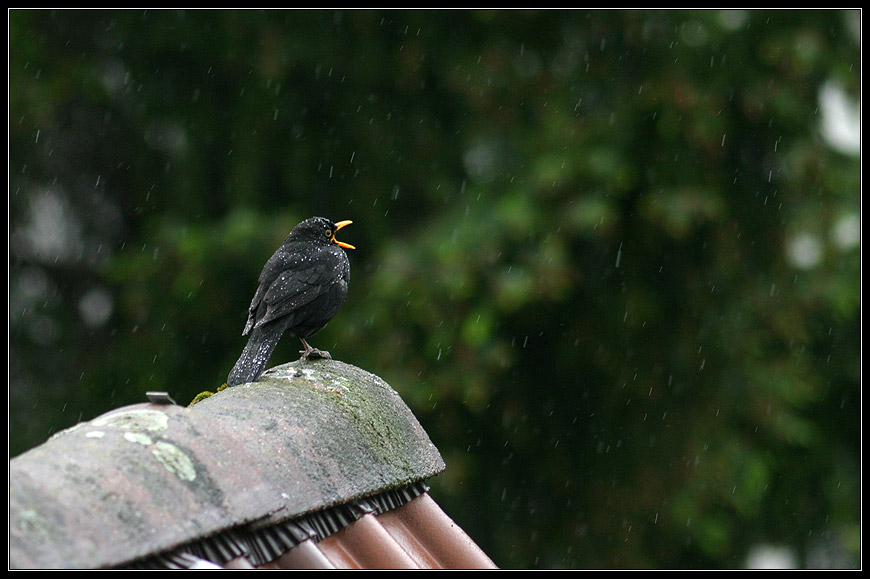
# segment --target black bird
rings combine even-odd
[[[311,347],[306,340],[324,328],[345,302],[350,274],[349,260],[343,248],[356,249],[352,245],[336,240],[335,235],[338,230],[352,223],[348,220],[335,223],[323,217],[312,217],[298,224],[285,239],[281,246],[266,263],[259,277],[259,285],[249,308],[249,315],[242,335],[250,334],[249,341],[228,377],[228,386],[252,382],[258,379],[282,335],[288,331],[300,339],[304,348],[301,359],[312,357],[331,358],[330,354]]]

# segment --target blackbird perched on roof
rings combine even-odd
[[[259,277],[259,284],[250,306],[248,318],[242,335],[250,334],[249,341],[228,377],[228,386],[257,381],[283,333],[289,332],[300,339],[304,348],[301,352],[303,360],[313,357],[330,358],[330,354],[311,347],[306,340],[324,328],[345,302],[350,274],[349,260],[343,248],[354,249],[352,245],[336,240],[335,235],[338,230],[348,225],[351,221],[334,222],[322,217],[312,217],[298,224],[285,239],[281,246],[266,263]]]

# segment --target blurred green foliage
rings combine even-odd
[[[245,342],[240,334],[259,270],[293,225],[312,214],[355,221],[343,238],[354,245],[349,302],[313,344],[385,378],[407,401],[444,455],[449,469],[433,482],[435,499],[504,568],[741,568],[757,546],[785,547],[797,566],[856,566],[859,557],[860,437],[860,186],[857,99],[860,89],[860,13],[839,11],[99,11],[11,10],[9,21],[10,197],[10,455],[20,453],[56,431],[163,389],[181,402],[222,383]],[[285,337],[271,364],[294,360],[299,344]]]

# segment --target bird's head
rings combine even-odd
[[[334,243],[343,248],[350,249],[356,249],[353,245],[337,240],[335,236],[338,230],[353,223],[349,220],[334,222],[329,219],[321,217],[312,217],[302,222],[295,227],[292,233],[309,238],[318,242],[327,243]]]

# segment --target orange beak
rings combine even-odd
[[[354,246],[338,240],[337,240],[333,234],[332,241],[341,247],[348,249],[355,249]],[[346,220],[335,223],[335,231],[336,233],[342,228],[353,223],[349,220]]]

